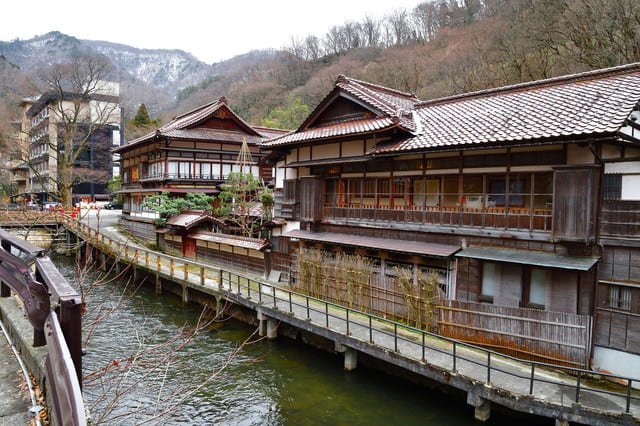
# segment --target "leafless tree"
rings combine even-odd
[[[32,164],[33,151],[24,159],[30,165],[36,176],[48,182],[49,192],[53,193],[67,209],[72,206],[72,189],[74,185],[85,181],[102,182],[108,181],[108,173],[104,168],[100,169],[91,167],[88,160],[83,159],[83,155],[91,149],[93,153],[102,152],[105,158],[94,158],[89,161],[94,164],[110,164],[109,148],[111,144],[111,127],[119,123],[120,114],[119,105],[111,94],[108,79],[113,71],[107,57],[91,55],[76,55],[67,63],[50,65],[39,70],[36,82],[36,91],[53,100],[49,105],[49,119],[56,130],[41,142],[46,148],[42,155],[46,155],[55,165],[55,173],[42,174]],[[106,149],[93,149],[102,144],[106,144]]]

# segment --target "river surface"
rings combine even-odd
[[[170,295],[155,296],[151,286],[132,287],[124,273],[123,278],[92,287],[87,299],[88,306],[83,328],[84,337],[92,335],[86,345],[87,355],[83,358],[85,379],[84,392],[94,419],[109,424],[323,425],[475,425],[472,408],[462,399],[454,398],[360,366],[354,372],[343,372],[343,357],[314,349],[282,336],[272,341],[262,340],[243,346],[237,354],[232,355],[243,342],[253,334],[254,328],[234,320],[213,324],[194,336],[190,342],[177,350],[175,345],[163,348],[163,343],[178,335],[184,324],[194,325],[202,310],[196,305],[184,306],[178,298]],[[77,283],[79,274],[86,283],[101,279],[95,271],[79,273],[70,258],[56,257],[54,261],[69,280]],[[491,424],[533,423],[492,413]],[[102,317],[93,327],[92,319]]]

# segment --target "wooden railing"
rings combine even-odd
[[[481,208],[448,207],[438,206],[399,206],[393,208],[389,206],[357,205],[348,205],[340,206],[324,204],[324,218],[333,219],[352,219],[364,221],[427,224],[462,227],[498,228],[505,229],[551,232],[552,228],[552,213],[551,209],[503,208],[499,207]]]
[[[51,416],[56,424],[73,425],[87,425],[85,410],[81,392],[82,376],[81,321],[82,302],[80,295],[68,283],[45,254],[44,250],[14,236],[0,229],[0,276],[2,280],[0,287],[0,297],[9,297],[12,289],[21,299],[27,315],[34,329],[33,347],[47,345],[47,356],[45,362],[46,383],[49,390]],[[31,272],[30,262],[35,266],[35,273]]]

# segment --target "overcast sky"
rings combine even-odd
[[[183,0],[171,1],[115,0],[99,2],[95,0],[4,0],[0,17],[0,40],[27,39],[55,30],[82,39],[103,40],[125,44],[140,48],[183,49],[209,64],[255,49],[284,47],[293,36],[303,36],[307,34],[324,35],[331,26],[341,24],[347,20],[359,20],[366,15],[380,17],[397,8],[413,9],[421,0],[318,0],[314,1],[294,0]]]

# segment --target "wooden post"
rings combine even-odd
[[[170,277],[173,277],[174,273],[174,260],[172,257],[170,260]]]
[[[129,255],[128,254],[128,246],[125,246],[124,252],[124,256],[125,260],[128,259]]]
[[[147,251],[145,251],[145,267],[147,267],[148,269],[149,263],[149,252]]]
[[[161,271],[161,263],[159,254],[156,254],[156,269],[157,273],[160,273]]]
[[[188,279],[188,264],[186,261],[183,266],[184,266],[184,280],[187,281]]]
[[[200,285],[203,286],[205,285],[205,276],[204,267],[200,267]]]

